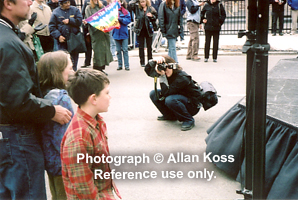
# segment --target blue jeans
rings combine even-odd
[[[115,40],[117,53],[118,63],[118,67],[121,68],[122,68],[123,64],[122,59],[122,53],[123,51],[124,64],[125,68],[129,69],[129,65],[128,48],[128,39],[123,39],[125,40]]]
[[[173,58],[178,64],[178,60],[176,52],[176,38],[168,39],[167,37],[168,45],[168,49],[169,47],[168,54],[171,58]]]
[[[193,116],[197,114],[199,112],[200,108],[190,103],[189,99],[188,98],[184,96],[179,94],[171,95],[167,96],[163,101],[158,100],[155,94],[155,90],[150,91],[150,98],[154,104],[161,113],[165,118],[175,118],[182,122],[187,121],[194,121],[194,120]]]
[[[44,174],[45,172],[43,152],[37,138],[36,130],[20,125],[0,125],[0,131],[2,135],[0,142],[0,199],[46,199],[46,194]]]
[[[111,31],[109,32],[110,38],[110,50],[113,57],[114,57],[116,56],[116,52],[115,54],[116,50],[116,46],[115,41],[112,35],[113,31]]]

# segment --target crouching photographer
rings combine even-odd
[[[159,120],[178,120],[182,122],[181,130],[186,131],[191,129],[194,127],[195,121],[193,117],[195,115],[199,112],[201,106],[200,101],[201,94],[200,89],[195,81],[186,72],[182,71],[182,69],[179,65],[175,63],[175,60],[167,55],[163,55],[165,56],[155,58],[149,61],[145,68],[145,71],[148,76],[156,78],[159,77],[160,87],[162,89],[156,89],[150,92],[150,97],[152,101],[162,115],[157,118]]]

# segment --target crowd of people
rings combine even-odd
[[[150,92],[150,98],[162,115],[157,120],[178,120],[182,122],[181,131],[191,130],[195,124],[193,116],[201,109],[199,89],[196,82],[179,66],[176,50],[177,38],[184,39],[182,20],[185,10],[187,14],[187,27],[191,33],[186,58],[187,60],[198,61],[199,37],[198,32],[204,23],[205,37],[204,61],[208,62],[211,38],[213,37],[213,62],[217,62],[217,57],[219,34],[226,17],[223,5],[217,0],[210,0],[205,3],[194,0],[148,0],[130,1],[128,5],[125,0],[116,0],[119,4],[118,17],[120,28],[106,33],[91,26],[86,19],[104,7],[112,3],[112,1],[86,0],[82,11],[77,8],[75,0],[50,0],[47,4],[42,0],[0,0],[0,77],[1,81],[0,98],[0,171],[1,175],[0,186],[0,199],[46,199],[44,171],[48,173],[52,199],[115,199],[113,192],[120,198],[120,194],[112,179],[94,179],[93,173],[95,169],[100,169],[104,172],[110,172],[109,164],[77,162],[77,154],[84,152],[94,156],[109,155],[105,123],[99,113],[107,112],[110,100],[109,89],[109,80],[104,68],[113,61],[118,60],[118,70],[130,70],[128,51],[128,41],[129,37],[127,25],[135,20],[135,31],[138,39],[140,65],[145,68],[147,74],[155,73],[160,78],[161,90]],[[67,52],[67,40],[70,33],[78,34],[83,29],[87,49],[84,66],[77,70],[79,52]],[[156,58],[152,56],[152,38],[157,25],[168,43],[168,55]],[[38,49],[32,44],[33,33],[38,37],[44,55],[37,56]],[[273,9],[275,26],[278,18],[282,24],[280,10]],[[286,0],[271,2],[283,7]],[[76,114],[72,106],[71,98],[78,106]],[[91,64],[92,51],[93,49],[93,69],[85,68]],[[156,92],[162,95],[164,99],[157,99]],[[145,41],[147,48],[147,63],[145,59]],[[157,65],[165,63],[165,68],[159,69]],[[278,34],[282,34],[282,26],[280,25]],[[288,0],[289,5],[295,7],[292,1]],[[274,35],[278,31],[274,28]]]

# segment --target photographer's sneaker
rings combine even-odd
[[[182,123],[181,130],[181,131],[185,131],[190,130],[194,127],[194,121],[185,121]]]

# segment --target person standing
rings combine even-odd
[[[88,30],[88,26],[83,24],[83,31],[86,47],[87,51],[85,52],[85,56],[84,65],[80,67],[86,67],[91,65],[92,51],[91,38],[90,34]],[[84,20],[85,18],[85,12],[87,5],[91,4],[90,3],[90,0],[85,0],[82,9],[82,15]]]
[[[147,52],[147,56],[148,60],[152,59],[152,44],[153,30],[153,26],[152,24],[156,22],[157,17],[157,13],[155,9],[151,6],[151,4],[150,0],[131,0],[130,4],[135,14],[135,32],[138,38],[139,46],[139,53],[140,63],[142,67],[145,67],[145,60],[144,45],[146,39]]]
[[[28,19],[32,2],[31,0],[0,0],[0,74],[1,85],[0,88],[0,184],[0,199],[46,199],[46,195],[44,169],[44,156],[39,141],[40,134],[38,129],[41,124],[48,122],[52,120],[61,124],[69,123],[71,117],[71,112],[60,106],[53,106],[50,101],[42,98],[39,84],[37,71],[32,51],[26,45],[16,34],[20,31],[16,28],[20,21]]]
[[[279,22],[279,35],[282,36],[283,36],[283,32],[284,16],[284,5],[286,4],[286,0],[270,0],[270,2],[272,5],[272,35],[275,36],[276,36],[277,28],[277,19]]]
[[[79,9],[71,5],[69,0],[59,0],[60,7],[56,8],[53,12],[50,21],[49,26],[50,32],[53,37],[54,38],[58,40],[58,50],[67,50],[67,38],[68,40],[70,34],[72,33],[77,34],[80,32],[80,27],[82,23],[82,17],[81,13]],[[70,52],[71,57],[72,59],[74,72],[75,71],[77,70],[77,66],[79,53],[75,52]]]
[[[107,73],[103,71],[105,70],[105,66],[112,62],[114,60],[113,59],[110,48],[110,37],[109,32],[106,33],[97,29],[89,24],[88,23],[89,34],[90,32],[92,48],[94,52],[93,63],[93,68],[97,70],[99,70],[103,72],[107,75]],[[100,0],[90,0],[90,5],[87,6],[85,12],[85,18],[87,18],[94,14],[105,6],[103,4]],[[83,22],[86,26],[87,23],[84,19]]]
[[[205,35],[205,42],[204,55],[205,57],[204,62],[208,62],[209,56],[211,38],[213,37],[213,62],[217,62],[218,48],[219,36],[222,24],[224,23],[226,17],[226,13],[224,8],[222,4],[217,0],[208,0],[206,4],[205,4],[201,13],[201,23],[204,23]]]
[[[121,5],[118,12],[119,13],[118,18],[118,20],[120,24],[120,29],[113,29],[113,37],[116,43],[116,47],[118,60],[118,66],[117,70],[122,70],[123,66],[123,61],[124,58],[124,62],[125,70],[128,71],[130,70],[129,65],[128,46],[128,30],[127,25],[131,22],[131,18],[130,14],[127,9],[126,11],[127,5],[127,4],[125,0],[118,0],[118,1]],[[122,52],[123,54],[123,58],[122,60]]]
[[[37,17],[33,24],[33,26],[36,26],[41,23],[44,24],[48,25],[52,14],[52,12],[49,6],[44,3],[44,0],[35,0],[31,6],[30,8],[30,12],[33,13],[37,13]],[[54,41],[51,35],[50,34],[49,28],[48,26],[42,30],[35,33],[39,38],[40,42],[44,52],[45,53],[53,51]]]
[[[187,0],[186,4],[187,8],[187,27],[190,33],[190,39],[188,44],[188,48],[186,58],[188,60],[198,61],[201,59],[198,57],[199,43],[199,28],[201,29],[202,27],[200,23],[201,13],[201,6],[205,5],[204,4],[204,2],[199,3],[197,0]]]
[[[291,8],[292,20],[292,29],[291,34],[294,34],[292,35],[296,34],[297,30],[297,26],[298,10],[298,1],[296,0],[288,0],[288,4]]]
[[[169,51],[168,50],[168,55],[172,58],[177,62],[178,62],[178,58],[176,52],[176,40],[179,35],[180,35],[181,31],[181,27],[183,26],[180,8],[179,4],[180,0],[173,0],[175,1],[169,0],[165,0],[167,1],[162,2],[159,8],[159,13],[158,17],[160,29],[161,32],[163,37],[167,38],[168,45]]]

